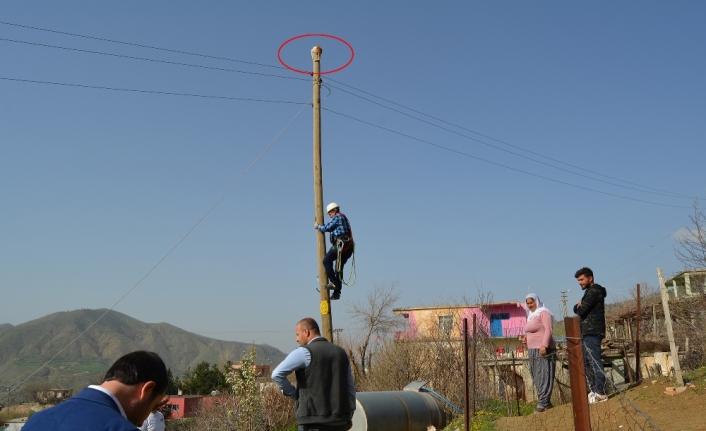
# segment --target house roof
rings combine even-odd
[[[393,314],[398,314],[407,313],[413,311],[436,310],[460,309],[473,308],[481,308],[497,306],[505,306],[510,305],[518,307],[522,307],[522,303],[517,301],[512,301],[510,302],[498,302],[476,305],[445,305],[431,306],[417,307],[397,308],[393,309]]]

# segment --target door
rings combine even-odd
[[[500,319],[491,319],[490,323],[491,325],[491,337],[502,337],[502,320]]]

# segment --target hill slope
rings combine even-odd
[[[32,381],[49,381],[56,385],[81,388],[89,380],[94,380],[122,355],[135,350],[148,350],[158,352],[175,376],[203,361],[220,364],[230,360],[236,363],[252,348],[252,344],[217,340],[193,334],[166,323],[151,324],[142,322],[119,312],[111,311],[64,351],[47,367],[38,373]],[[67,312],[59,312],[15,326],[7,326],[0,329],[0,386],[9,386],[18,383],[59,352],[104,313],[106,309],[92,310],[85,309]],[[256,345],[258,363],[278,364],[287,355],[268,345]]]

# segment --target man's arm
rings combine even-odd
[[[585,318],[598,302],[600,300],[599,289],[590,287],[586,294],[578,304],[574,306],[574,313],[580,316],[582,319]]]
[[[308,349],[300,347],[290,353],[274,370],[271,377],[283,394],[296,400],[296,388],[288,381],[287,376],[292,372],[300,369],[304,369],[310,362],[310,353]]]
[[[335,215],[329,222],[324,225],[319,225],[317,229],[322,232],[333,232],[340,222],[341,216],[339,215]]]

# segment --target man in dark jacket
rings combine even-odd
[[[321,336],[317,322],[311,318],[305,318],[298,323],[295,329],[297,342],[300,346],[288,355],[283,362],[278,365],[272,374],[272,378],[285,396],[293,398],[296,402],[296,414],[299,431],[317,430],[322,431],[346,431],[352,427],[352,416],[356,406],[355,388],[348,356],[344,350]],[[286,378],[291,372],[295,372],[297,383],[296,388]]]
[[[168,381],[167,369],[161,358],[155,352],[137,351],[128,354],[117,360],[107,372],[101,385],[91,385],[69,399],[58,405],[34,414],[22,428],[27,431],[135,431],[162,400],[165,394]]]
[[[583,342],[583,349],[585,365],[585,373],[588,378],[590,388],[589,399],[590,404],[606,401],[605,386],[606,379],[601,358],[601,342],[605,335],[605,299],[607,293],[605,288],[594,282],[593,271],[589,268],[583,267],[574,274],[584,293],[582,299],[574,306],[573,310],[575,314],[579,315]]]

